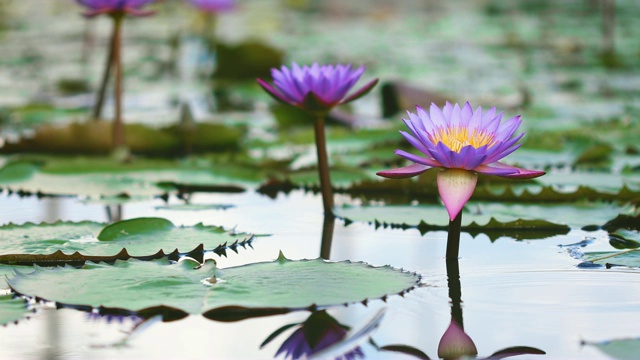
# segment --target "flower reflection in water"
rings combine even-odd
[[[437,353],[438,357],[446,360],[461,359],[489,359],[494,360],[501,359],[513,356],[526,355],[544,355],[546,352],[537,348],[525,346],[519,346],[509,347],[495,352],[491,355],[487,357],[477,357],[478,352],[475,344],[471,338],[464,330],[462,311],[462,303],[459,264],[457,259],[447,259],[447,272],[449,296],[451,301],[451,321],[447,329],[444,333],[439,342]],[[379,346],[374,344],[379,351],[390,351],[403,353],[421,359],[430,359],[425,353],[418,349],[407,345],[393,345]]]
[[[348,336],[350,328],[340,323],[325,311],[314,311],[304,322],[285,325],[274,332],[262,343],[261,347],[265,346],[282,333],[292,328],[296,328],[294,332],[285,340],[276,353],[276,357],[283,355],[285,359],[295,359],[306,358],[322,354],[322,358],[345,359],[357,359],[364,358],[364,354],[358,343],[359,339],[365,339],[378,325],[382,317],[381,313],[369,324],[352,336]],[[340,352],[330,351],[336,347],[336,350],[345,349]],[[341,347],[342,343],[348,346]]]

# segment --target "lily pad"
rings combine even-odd
[[[619,251],[593,252],[586,252],[582,258],[585,261],[597,264],[610,266],[614,265],[617,266],[640,267],[640,251],[637,249],[629,249],[631,250]]]
[[[125,309],[152,315],[148,309],[175,308],[190,314],[200,314],[229,307],[302,309],[312,307],[318,308],[364,301],[397,293],[404,293],[414,288],[422,280],[419,275],[394,269],[388,266],[374,267],[363,263],[345,262],[327,262],[321,259],[292,261],[281,256],[277,261],[252,264],[216,270],[214,261],[208,261],[201,266],[188,260],[170,264],[165,260],[143,262],[138,260],[118,261],[113,265],[88,263],[80,269],[70,267],[38,268],[33,274],[25,275],[18,271],[8,282],[16,292],[64,304]]]
[[[463,228],[482,228],[488,226],[492,219],[504,228],[509,228],[508,223],[517,228],[558,228],[564,226],[575,227],[583,227],[589,225],[603,225],[607,222],[621,213],[631,213],[632,209],[611,204],[597,203],[583,203],[568,205],[543,205],[471,202],[465,206],[462,219]],[[378,206],[344,207],[336,210],[337,215],[349,221],[359,221],[371,223],[395,225],[405,225],[409,227],[417,227],[422,224],[434,227],[447,227],[449,219],[442,205],[428,205],[406,206],[394,205]]]
[[[537,181],[545,177],[537,178],[533,181],[520,181],[495,177],[479,176],[478,185],[473,194],[473,199],[477,201],[503,201],[523,203],[563,203],[588,200],[593,201],[636,201],[640,195],[640,190],[630,188],[619,179],[613,180],[612,185],[606,187],[597,185],[598,181],[594,181],[595,188],[576,184],[578,178],[570,179],[558,179],[558,184],[540,185]],[[414,179],[374,180],[366,180],[353,184],[343,191],[353,196],[363,196],[369,199],[378,199],[390,203],[401,201],[413,200],[437,202],[439,198],[435,178],[438,171],[429,171]],[[630,184],[635,183],[631,179]]]
[[[8,295],[0,296],[0,325],[4,325],[12,322],[16,322],[24,317],[28,311],[26,302],[22,299],[14,299],[12,294]]]
[[[112,256],[117,254],[123,249],[133,256],[142,256],[154,254],[161,250],[166,254],[176,249],[183,254],[203,244],[205,250],[214,250],[220,246],[237,242],[247,241],[251,238],[250,234],[237,234],[221,227],[199,224],[190,227],[176,226],[166,219],[160,218],[137,218],[122,221],[106,226],[102,224],[93,222],[64,222],[16,225],[11,224],[0,227],[0,236],[3,240],[2,247],[2,254],[48,254],[59,250],[69,254],[77,251],[86,256]]]
[[[74,195],[98,197],[120,196],[125,193],[128,198],[150,197],[162,195],[168,192],[206,191],[215,192],[240,192],[245,190],[241,184],[252,184],[256,179],[238,178],[237,166],[227,165],[214,166],[205,160],[204,166],[167,161],[137,159],[126,164],[107,157],[84,158],[52,157],[35,157],[7,163],[0,171],[0,186],[13,191],[51,195]]]
[[[605,354],[611,357],[611,359],[622,360],[636,360],[640,351],[640,338],[633,338],[631,339],[622,339],[599,342],[585,342],[586,345],[594,346]]]

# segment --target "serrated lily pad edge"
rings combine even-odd
[[[360,304],[367,306],[371,300],[381,300],[386,303],[389,296],[398,295],[402,297],[419,287],[423,286],[421,274],[393,267],[391,265],[375,266],[362,261],[355,262],[350,260],[338,262],[327,261],[321,258],[313,259],[289,260],[281,254],[275,261],[313,261],[320,260],[330,263],[339,263],[358,264],[370,268],[386,268],[416,277],[413,285],[396,293],[386,294],[378,298],[368,298],[358,301],[321,305],[313,304],[303,307],[255,307],[233,306],[228,305],[217,307],[204,311],[200,314],[209,320],[228,322],[242,320],[250,318],[277,315],[300,311],[317,311],[342,306],[346,307],[355,304]],[[103,315],[135,316],[145,319],[149,319],[156,316],[162,316],[162,321],[167,322],[179,320],[191,315],[186,311],[171,306],[161,305],[149,307],[137,310],[132,310],[115,307],[95,306],[83,304],[71,304],[55,301],[50,301],[45,298],[20,293],[10,286],[11,292],[29,301],[52,303],[58,309],[68,308]],[[258,262],[240,266],[244,266],[270,262]]]

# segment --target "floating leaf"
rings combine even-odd
[[[128,254],[135,256],[146,256],[154,254],[161,250],[166,254],[176,250],[182,253],[188,252],[202,244],[205,250],[215,250],[230,244],[240,244],[252,239],[250,234],[236,234],[221,227],[199,224],[190,227],[176,226],[164,218],[138,218],[117,222],[105,227],[101,224],[93,222],[67,222],[15,225],[11,224],[0,227],[0,236],[3,240],[2,253],[7,254],[49,254],[59,250],[65,253],[70,254],[77,251],[86,256],[114,256],[126,248]],[[7,255],[2,255],[0,261],[8,261]]]
[[[246,179],[238,179],[236,173],[230,173],[236,167],[232,165],[218,166],[214,172],[211,165],[207,166],[191,165],[168,161],[137,159],[128,163],[122,163],[107,157],[86,158],[48,157],[30,157],[23,161],[11,162],[0,170],[0,185],[12,191],[53,195],[76,195],[109,197],[118,196],[124,201],[123,194],[130,198],[159,196],[171,191],[178,192],[243,192],[245,187],[238,185],[251,182]],[[45,163],[41,166],[36,166],[35,163]]]
[[[0,184],[12,183],[22,181],[28,180],[38,171],[39,167],[36,163],[30,162],[17,161],[15,162],[10,162],[0,169]]]
[[[584,344],[596,347],[598,349],[613,359],[620,360],[636,360],[640,351],[640,339],[637,338],[633,339],[622,339],[599,342],[584,342]]]
[[[218,313],[228,307],[244,307],[250,309],[284,308],[293,310],[314,307],[318,308],[364,301],[396,293],[406,293],[420,282],[420,275],[399,271],[388,266],[374,267],[362,263],[342,262],[326,262],[320,259],[312,260],[291,261],[283,258],[272,262],[258,263],[216,270],[213,261],[208,261],[202,266],[187,260],[171,265],[165,260],[143,262],[135,260],[118,261],[113,265],[88,263],[80,269],[70,267],[38,268],[32,274],[24,275],[19,271],[8,281],[12,288],[19,293],[65,304],[81,306],[116,308],[139,311],[147,316],[156,315],[150,309],[161,309],[174,308],[192,314],[212,312]]]
[[[503,201],[523,203],[564,203],[588,200],[593,201],[615,201],[619,202],[636,201],[640,196],[640,191],[636,187],[630,188],[626,183],[622,184],[620,180],[611,178],[613,185],[603,189],[596,189],[579,184],[577,177],[563,184],[549,185],[543,186],[535,182],[507,180],[495,177],[491,178],[480,176],[472,198],[476,201]],[[342,191],[353,196],[361,196],[371,199],[383,200],[388,203],[407,202],[413,200],[437,202],[439,198],[435,180],[436,171],[428,171],[416,179],[368,180],[353,184]],[[534,179],[537,181],[546,177]],[[633,180],[629,184],[636,184]]]
[[[612,204],[594,203],[583,203],[571,205],[542,205],[470,202],[466,205],[463,214],[463,228],[480,228],[487,227],[491,219],[500,224],[502,228],[509,228],[504,224],[511,222],[511,226],[534,229],[538,228],[559,229],[564,226],[577,227],[583,227],[589,225],[602,225],[622,212],[632,212],[631,208],[616,206]],[[411,206],[388,205],[380,206],[344,207],[336,210],[337,215],[349,221],[360,221],[385,225],[405,225],[409,227],[430,226],[435,228],[448,226],[449,220],[447,214],[443,207],[439,205],[421,205]]]
[[[16,322],[24,317],[28,312],[26,301],[22,299],[14,299],[12,294],[8,295],[0,296],[0,325],[4,325],[12,322]]]
[[[99,241],[107,241],[120,240],[147,234],[147,235],[169,231],[175,227],[171,221],[161,218],[137,218],[133,219],[124,220],[105,226],[97,237]]]
[[[611,266],[612,265],[634,267],[640,267],[640,249],[633,249],[629,250],[616,252],[615,251],[601,252],[588,252],[584,254],[582,259],[587,262],[590,262],[596,264]]]
[[[640,247],[640,232],[622,229],[618,229],[616,232],[609,234],[609,241],[610,245],[617,249],[634,249]]]

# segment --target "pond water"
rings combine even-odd
[[[638,333],[636,317],[640,301],[640,283],[637,271],[618,268],[606,269],[580,269],[568,248],[558,246],[593,240],[592,246],[608,244],[608,237],[605,231],[588,232],[573,230],[567,234],[539,240],[521,241],[505,236],[493,242],[484,235],[462,234],[459,265],[462,307],[465,330],[476,344],[479,354],[488,356],[498,350],[514,346],[531,346],[545,351],[550,359],[604,359],[609,357],[593,346],[582,345],[582,341],[597,341],[634,336]],[[274,356],[280,345],[277,340],[260,350],[260,344],[274,331],[283,325],[304,320],[309,313],[300,312],[228,323],[212,321],[200,316],[191,316],[175,322],[153,324],[121,344],[133,325],[131,319],[120,323],[93,319],[86,313],[70,309],[44,310],[25,321],[0,328],[0,358],[49,358],[53,359],[94,358],[268,358]],[[346,224],[341,220],[336,220],[329,256],[330,261],[363,261],[376,266],[389,264],[422,274],[422,286],[402,296],[389,296],[388,301],[372,300],[366,306],[359,304],[330,309],[329,313],[342,323],[354,327],[362,326],[381,308],[387,309],[379,329],[371,335],[378,345],[403,344],[418,348],[435,359],[439,340],[450,322],[450,301],[445,258],[446,232],[428,232],[422,236],[417,230],[384,229],[361,223]],[[179,224],[190,225],[203,221],[208,224],[236,224],[237,230],[272,235],[257,238],[248,249],[217,259],[219,267],[274,260],[280,250],[290,259],[316,258],[320,255],[323,221],[320,196],[297,191],[273,199],[251,191],[243,194],[193,194],[191,204],[228,204],[233,206],[225,210],[207,210],[195,212],[155,209],[165,203],[161,200],[128,204],[122,208],[123,217],[160,216]],[[23,198],[5,193],[2,197],[2,218],[16,223],[64,220],[108,221],[105,207],[63,198]],[[397,353],[379,352],[366,343],[362,348],[370,358],[411,358]],[[340,196],[337,203],[349,203],[349,198]],[[181,203],[179,199],[171,198],[168,203]]]

